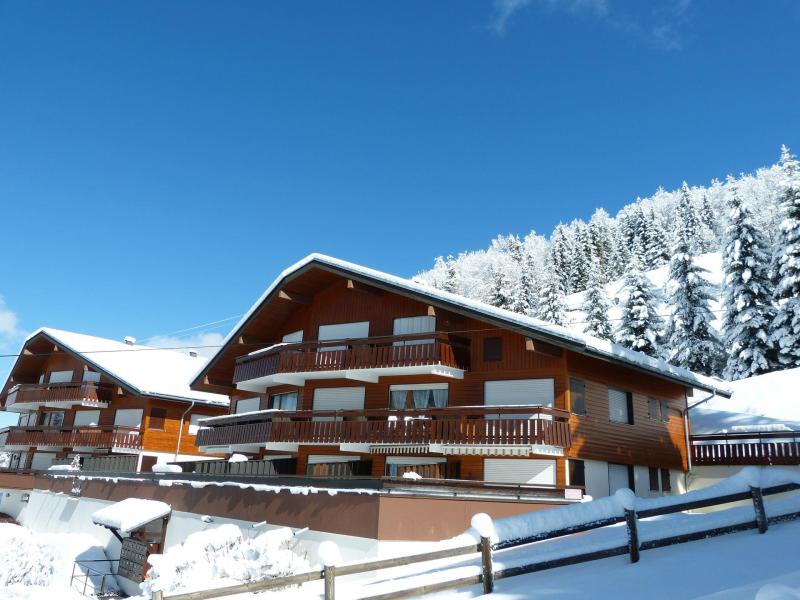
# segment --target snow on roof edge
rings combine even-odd
[[[540,334],[555,337],[583,348],[585,352],[609,359],[627,363],[670,379],[676,379],[687,385],[729,397],[733,391],[726,382],[720,379],[699,374],[670,364],[666,362],[626,348],[618,344],[583,334],[579,334],[564,327],[519,314],[413,281],[320,253],[311,253],[281,272],[226,336],[220,348],[197,372],[191,380],[193,384],[225,348],[238,332],[286,277],[313,262],[318,262],[410,291],[506,321]]]

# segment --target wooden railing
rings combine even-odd
[[[436,332],[401,336],[389,336],[368,338],[278,345],[255,355],[244,356],[237,359],[233,379],[234,383],[281,373],[290,373],[438,365],[462,369],[468,369],[469,353],[464,351],[464,347],[450,340],[446,334]]]
[[[215,446],[241,444],[262,444],[270,442],[309,444],[334,444],[349,443],[422,445],[427,444],[480,445],[548,445],[563,448],[571,447],[568,412],[539,406],[515,406],[511,407],[460,407],[420,410],[306,411],[285,412],[279,411],[249,417],[260,421],[235,423],[235,414],[227,421],[199,430],[196,442],[198,446]]]
[[[7,409],[15,404],[31,403],[36,404],[41,404],[59,402],[80,402],[88,404],[110,403],[113,393],[113,385],[99,382],[77,382],[75,383],[28,384],[21,384],[12,388],[8,393],[5,405]]]
[[[120,427],[108,430],[93,428],[86,428],[68,429],[53,427],[11,427],[8,431],[5,443],[10,446],[38,447],[42,446],[65,447],[120,448],[135,450],[143,448],[140,430]]]
[[[800,432],[765,432],[763,433],[735,433],[691,436],[692,462],[694,466],[723,465],[800,465]]]
[[[225,460],[190,461],[170,464],[179,465],[185,473],[193,473],[213,475],[258,476],[265,476],[294,475],[296,471],[296,458],[276,458],[278,459],[251,460],[239,462],[229,462]]]

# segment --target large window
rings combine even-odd
[[[319,325],[318,341],[333,341],[365,338],[369,337],[369,321],[363,322],[346,323],[325,325]],[[338,346],[327,346],[319,348],[319,351],[328,351],[343,350],[347,348],[346,344]]]
[[[141,427],[143,415],[143,409],[119,409],[115,411],[114,426],[117,427],[136,428],[137,429]]]
[[[609,410],[609,417],[611,421],[619,423],[634,424],[633,417],[632,394],[633,393],[613,388],[608,388]]]
[[[394,385],[390,386],[390,408],[395,410],[412,409],[443,408],[447,406],[448,402],[448,385],[446,384],[422,384]]]
[[[435,317],[431,316],[417,316],[419,317],[395,318],[393,325],[393,333],[395,336],[431,333],[435,331]],[[434,339],[414,339],[394,342],[394,346],[429,344],[433,343]]]
[[[271,395],[269,398],[269,408],[271,409],[287,411],[296,411],[298,402],[298,392],[294,391],[285,393]]]
[[[50,411],[42,413],[42,420],[41,425],[47,427],[62,427],[64,420],[64,411]]]
[[[75,414],[73,423],[74,427],[98,427],[100,416],[100,410],[77,410]]]
[[[530,379],[486,381],[484,385],[484,404],[488,406],[507,406],[532,405],[548,407],[554,407],[554,379]],[[493,419],[502,418],[506,419],[515,418],[523,418],[530,415],[525,413],[511,414],[486,414],[486,419]]]
[[[67,383],[72,381],[73,377],[73,370],[65,370],[63,371],[54,371],[49,374],[48,383]]]
[[[258,411],[260,407],[260,397],[253,397],[255,398],[237,399],[236,404],[235,413],[238,414]]]
[[[581,380],[572,378],[570,381],[570,397],[571,411],[575,414],[582,415],[586,415],[585,383]]]
[[[95,371],[85,370],[82,378],[83,382],[100,382],[101,378],[101,374]]]

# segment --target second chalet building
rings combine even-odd
[[[189,389],[188,381],[205,359],[177,352],[121,342],[44,327],[27,338],[0,395],[3,410],[19,413],[18,426],[0,429],[0,450],[10,454],[9,468],[15,470],[44,470],[55,464],[69,463],[78,454],[85,469],[97,471],[149,471],[155,463],[198,459],[195,438],[200,418],[227,413],[228,399],[224,396]]]
[[[231,401],[231,415],[204,420],[197,437],[198,446],[208,453],[242,453],[280,465],[274,470],[313,476],[360,476],[466,480],[531,485],[580,497],[580,487],[593,496],[604,496],[626,486],[645,496],[679,490],[687,470],[686,398],[695,390],[729,396],[723,381],[703,377],[610,343],[396,277],[322,255],[311,255],[282,273],[234,329],[216,355],[199,371],[191,386],[196,390],[228,395]]]

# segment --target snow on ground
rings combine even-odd
[[[714,433],[747,429],[752,430],[763,429],[767,426],[776,426],[783,424],[786,428],[800,432],[800,404],[796,400],[797,392],[800,388],[800,367],[770,373],[729,383],[734,392],[730,399],[717,397],[691,410],[692,432],[696,434],[705,433]]]
[[[281,528],[262,532],[250,539],[245,537],[239,528],[233,525],[226,524],[215,528],[189,535],[181,545],[170,548],[162,555],[150,555],[149,560],[152,566],[148,579],[143,585],[144,598],[149,599],[153,590],[162,590],[166,594],[187,592],[229,586],[307,571],[311,568],[306,559],[293,551],[294,536],[289,528]]]
[[[93,537],[87,534],[52,534],[34,533],[20,526],[11,524],[0,524],[0,596],[5,600],[76,600],[85,597],[69,587],[74,560],[97,560],[106,558],[105,553]],[[91,592],[95,583],[99,588],[100,578],[93,578],[86,589]],[[96,563],[104,568],[109,567],[108,563]],[[82,591],[82,579],[79,585]]]

